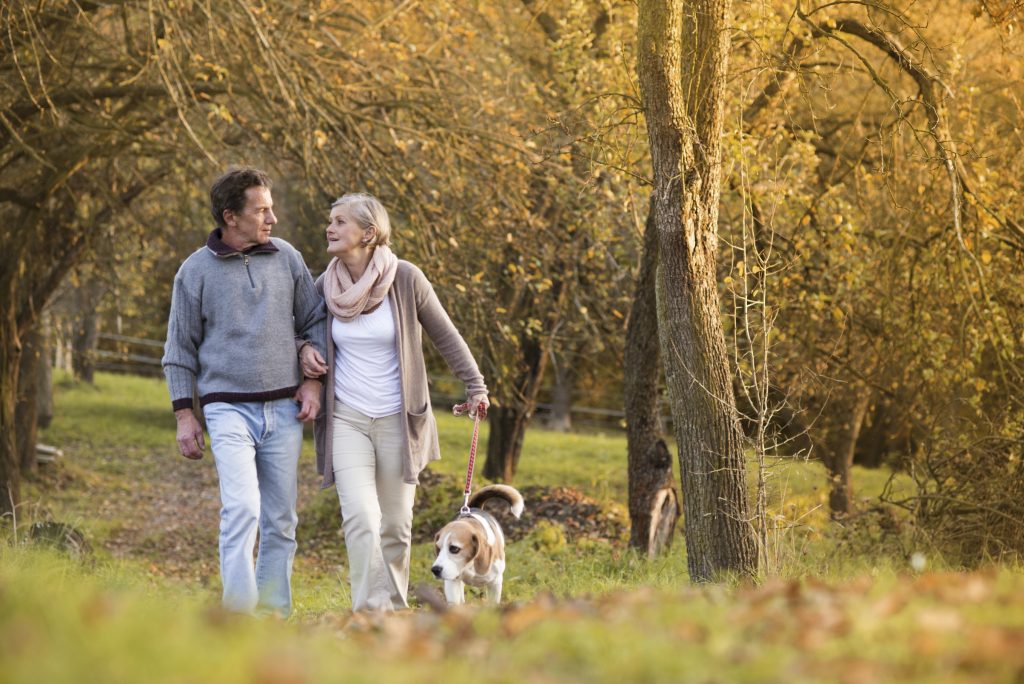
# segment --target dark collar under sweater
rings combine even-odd
[[[265,244],[256,245],[245,250],[238,250],[226,244],[222,238],[222,230],[219,226],[211,232],[207,241],[207,246],[217,257],[227,257],[242,254],[270,253],[280,251],[271,241]]]

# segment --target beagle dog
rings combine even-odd
[[[469,512],[461,512],[457,518],[443,527],[435,536],[436,557],[431,569],[434,576],[444,581],[444,594],[449,605],[464,604],[464,583],[476,587],[486,587],[486,600],[495,605],[500,604],[505,566],[505,541],[503,532],[497,520],[489,513],[480,508],[484,502],[496,497],[507,502],[513,515],[518,519],[524,510],[524,502],[520,493],[511,486],[498,484],[485,487],[476,493],[468,502]]]

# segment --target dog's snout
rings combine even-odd
[[[440,578],[442,573],[442,567],[438,565],[434,565],[431,569],[432,572],[435,577]]]

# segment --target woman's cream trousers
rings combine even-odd
[[[336,401],[333,419],[333,467],[343,520],[343,528],[349,563],[353,610],[383,611],[406,608],[409,577],[410,552],[415,485],[404,483],[402,475],[402,433],[400,412],[381,418],[372,418]]]

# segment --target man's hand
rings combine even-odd
[[[305,344],[299,353],[300,365],[304,377],[309,378],[319,378],[326,373],[328,369],[325,361],[321,355],[312,344]]]
[[[203,430],[191,408],[174,411],[177,423],[177,442],[180,453],[186,458],[194,460],[202,459],[205,446]]]
[[[479,394],[470,397],[468,402],[469,406],[469,416],[475,418],[479,411],[481,419],[486,418],[487,410],[489,406],[489,401],[486,394]]]
[[[308,422],[316,418],[319,412],[320,406],[321,383],[317,380],[307,379],[299,387],[294,397],[295,401],[300,404],[300,409],[297,415],[297,419],[302,422]]]

